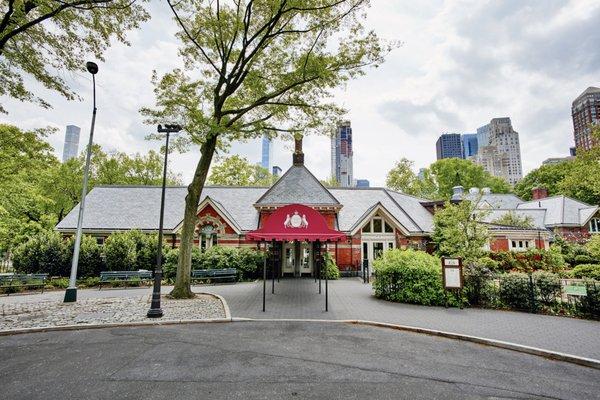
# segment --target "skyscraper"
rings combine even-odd
[[[477,134],[462,134],[461,138],[462,142],[463,152],[463,158],[468,159],[466,158],[473,157],[478,151],[478,145]]]
[[[513,128],[510,118],[505,117],[503,118],[494,118],[486,125],[477,130],[478,152],[474,158],[474,162],[481,165],[492,175],[504,178],[512,185],[516,184],[522,177],[522,170],[519,135]]]
[[[588,150],[595,144],[592,139],[590,125],[593,124],[600,124],[600,88],[596,87],[588,87],[582,94],[573,101],[572,106],[572,117],[574,129],[574,139],[576,148]]]
[[[66,128],[65,138],[63,150],[63,154],[62,161],[65,162],[72,158],[77,157],[78,153],[78,147],[81,129],[77,126],[73,125],[67,125]]]
[[[335,178],[341,187],[351,187],[353,184],[353,160],[352,137],[352,130],[350,121],[343,121],[338,124],[335,132],[331,135],[331,176]]]
[[[271,166],[272,156],[273,151],[272,140],[265,134],[262,138],[262,147],[261,166],[269,171],[271,170]]]
[[[365,179],[357,179],[356,181],[356,185],[354,186],[359,187],[366,188],[370,187],[370,183],[369,180]]]
[[[438,160],[446,158],[463,158],[462,146],[461,139],[461,135],[456,133],[452,133],[448,134],[442,134],[438,139],[436,143],[436,154]]]

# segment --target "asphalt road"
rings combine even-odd
[[[588,399],[600,398],[600,371],[510,351],[469,343],[388,329],[336,323],[261,322],[225,323],[122,328],[26,334],[0,337],[0,398],[5,399],[51,399],[66,398],[89,399],[181,399],[185,398],[212,399],[320,398],[333,399],[459,399],[494,398],[529,399],[533,398]]]

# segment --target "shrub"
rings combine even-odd
[[[556,302],[556,298],[561,295],[561,285],[560,278],[555,274],[550,272],[542,271],[538,271],[533,274],[533,277],[541,302],[547,305]]]
[[[137,270],[136,259],[136,243],[130,232],[125,232],[123,233],[113,233],[105,240],[104,251],[107,269],[110,271],[130,271]]]
[[[322,278],[326,278],[330,280],[336,280],[340,278],[340,274],[339,269],[333,258],[329,252],[325,251],[323,254],[324,269],[321,272]]]
[[[213,246],[200,255],[199,269],[214,269],[235,268],[239,270],[240,268],[239,264],[238,249],[236,248],[225,246]]]
[[[498,266],[498,263],[488,257],[483,257],[475,262],[468,262],[464,267],[464,292],[470,305],[492,305],[496,302],[497,294],[497,288],[493,281],[494,271]]]
[[[258,270],[262,267],[266,255],[262,252],[252,248],[241,248],[237,249],[238,255],[238,272],[241,278],[242,279],[246,280],[255,278]]]
[[[499,296],[500,300],[505,306],[521,310],[528,310],[532,308],[531,299],[531,289],[528,275],[523,273],[510,273],[501,277],[500,281]],[[536,295],[535,286],[533,287],[534,293],[534,299]]]
[[[592,282],[586,282],[586,290],[587,294],[581,298],[577,304],[580,313],[581,313],[585,316],[589,316],[593,318],[600,319],[600,285]]]
[[[29,240],[16,248],[13,255],[13,265],[15,270],[19,273],[46,273],[52,276],[68,276],[70,272],[70,257],[66,258],[66,247],[61,235],[57,232],[49,231],[33,237]]]
[[[506,272],[517,269],[517,261],[515,257],[515,253],[511,252],[497,252],[495,253],[490,253],[490,258],[498,263],[498,269],[502,271]]]
[[[80,247],[77,275],[78,278],[95,277],[99,276],[100,272],[106,269],[103,257],[101,246],[98,245],[96,239],[87,235],[83,235]],[[75,238],[71,238],[66,242],[65,249],[65,258],[71,267]]]
[[[594,262],[594,258],[588,255],[584,254],[579,254],[574,257],[573,262],[573,266],[575,266],[583,264],[593,264]]]
[[[575,278],[587,278],[594,279],[600,281],[600,264],[580,264],[571,270],[571,276]]]
[[[156,234],[145,234],[139,231],[132,231],[131,235],[135,243],[136,255],[136,269],[153,270],[156,264],[158,237]]]
[[[179,248],[175,248],[171,249],[165,249],[163,256],[163,265],[162,263],[163,277],[166,279],[175,279],[178,262]]]
[[[588,242],[587,242],[585,247],[587,251],[593,259],[595,263],[599,263],[600,261],[600,235],[593,235]]]
[[[427,305],[444,305],[444,292],[442,284],[440,259],[422,251],[393,249],[385,252],[382,257],[374,261],[374,269],[376,276],[373,286],[376,297],[393,301]]]

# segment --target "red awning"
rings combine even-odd
[[[302,241],[338,241],[343,239],[347,236],[343,233],[329,228],[323,216],[315,210],[307,206],[299,204],[291,204],[278,209],[270,215],[260,229],[247,233],[247,238],[252,240],[281,241],[291,241],[295,240]]]

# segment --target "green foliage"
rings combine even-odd
[[[435,162],[423,171],[421,180],[413,171],[414,162],[402,157],[395,165],[393,169],[388,172],[386,182],[387,187],[407,194],[426,198],[441,199],[450,199],[453,193],[452,188],[459,185],[466,187],[490,187],[494,193],[508,193],[511,189],[507,182],[491,175],[480,166],[468,160],[454,158],[442,159]]]
[[[499,296],[500,300],[505,306],[520,310],[530,310],[532,307],[532,298],[531,294],[532,288],[527,274],[521,273],[512,273],[501,276],[500,281]],[[539,292],[533,284],[533,299],[537,296]]]
[[[574,268],[570,271],[570,275],[575,278],[587,278],[596,280],[600,282],[600,264],[580,264]]]
[[[132,271],[137,270],[136,257],[136,243],[130,232],[117,233],[117,232],[110,235],[104,242],[104,251],[107,269],[110,271]]]
[[[452,204],[447,202],[443,209],[437,211],[434,215],[434,231],[432,237],[434,242],[438,244],[438,253],[442,256],[462,257],[465,261],[477,260],[485,254],[483,247],[489,240],[489,234],[486,226],[482,223],[485,213],[476,209],[475,206],[476,202],[463,201],[457,204]]]
[[[392,249],[385,252],[382,257],[374,261],[374,271],[376,275],[373,285],[376,297],[392,301],[426,305],[444,305],[444,292],[442,283],[440,259],[421,251]]]
[[[329,252],[324,252],[323,255],[324,267],[321,272],[322,278],[326,278],[330,280],[336,280],[340,278],[340,272],[338,267],[333,258]]]
[[[600,235],[598,234],[594,234],[587,243],[586,242],[585,248],[590,255],[593,259],[596,262],[600,263]]]
[[[244,248],[246,247],[237,249],[238,255],[238,270],[241,274],[241,279],[246,280],[251,279],[255,277],[258,270],[262,267],[266,254],[253,248]]]
[[[539,298],[543,304],[548,305],[556,302],[558,297],[561,295],[561,282],[559,277],[555,274],[550,272],[544,271],[538,271],[533,274],[533,278],[539,294]]]
[[[530,172],[514,186],[514,190],[516,195],[525,200],[532,200],[532,190],[537,187],[542,187],[548,190],[548,195],[553,196],[558,194],[562,194],[560,190],[560,183],[570,174],[573,169],[574,163],[570,161],[560,163],[544,165]]]
[[[97,244],[97,240],[93,237],[83,234],[80,249],[77,274],[78,278],[83,278],[98,277],[101,271],[105,270],[106,266],[104,262],[102,247]],[[70,238],[65,244],[66,258],[68,260],[69,268],[71,267],[73,251],[74,251],[74,238]]]
[[[150,17],[141,5],[127,0],[109,0],[105,1],[79,0],[65,1],[38,0],[34,1],[16,1],[2,2],[2,24],[0,24],[0,96],[9,96],[21,101],[31,101],[48,108],[49,104],[25,87],[24,76],[32,77],[47,89],[56,91],[68,99],[78,98],[75,91],[69,88],[64,78],[67,73],[81,73],[85,70],[82,60],[93,58],[103,61],[103,55],[108,46],[116,41],[126,44],[125,33]],[[5,112],[0,104],[0,112]]]
[[[498,267],[497,262],[488,257],[483,257],[475,261],[467,262],[464,266],[464,292],[470,305],[484,306],[493,306],[497,303],[498,292],[497,288],[493,281],[494,273]]]
[[[68,276],[70,272],[70,257],[66,257],[66,249],[65,244],[60,234],[55,232],[50,231],[41,233],[20,245],[15,250],[13,256],[13,265],[16,272],[25,274],[34,273],[47,273],[51,276]]]
[[[552,246],[549,250],[531,249],[526,252],[498,252],[490,253],[490,257],[498,263],[498,270],[507,272],[511,271],[526,272],[531,272],[539,270],[549,271],[555,273],[561,272],[566,266],[564,258],[560,252],[560,247]]]
[[[590,282],[586,283],[586,296],[580,299],[577,305],[580,313],[584,316],[588,316],[596,319],[600,319],[600,284]]]
[[[255,164],[250,164],[246,158],[236,155],[224,158],[219,164],[212,167],[210,176],[208,180],[209,184],[215,185],[236,186],[270,186],[274,181],[274,177],[267,169]]]
[[[528,216],[518,216],[514,211],[510,211],[504,214],[500,217],[491,222],[495,224],[501,225],[518,227],[527,228],[533,228],[533,221],[532,217]]]
[[[330,188],[340,187],[340,184],[335,176],[331,175],[328,179],[320,181],[323,186]]]

